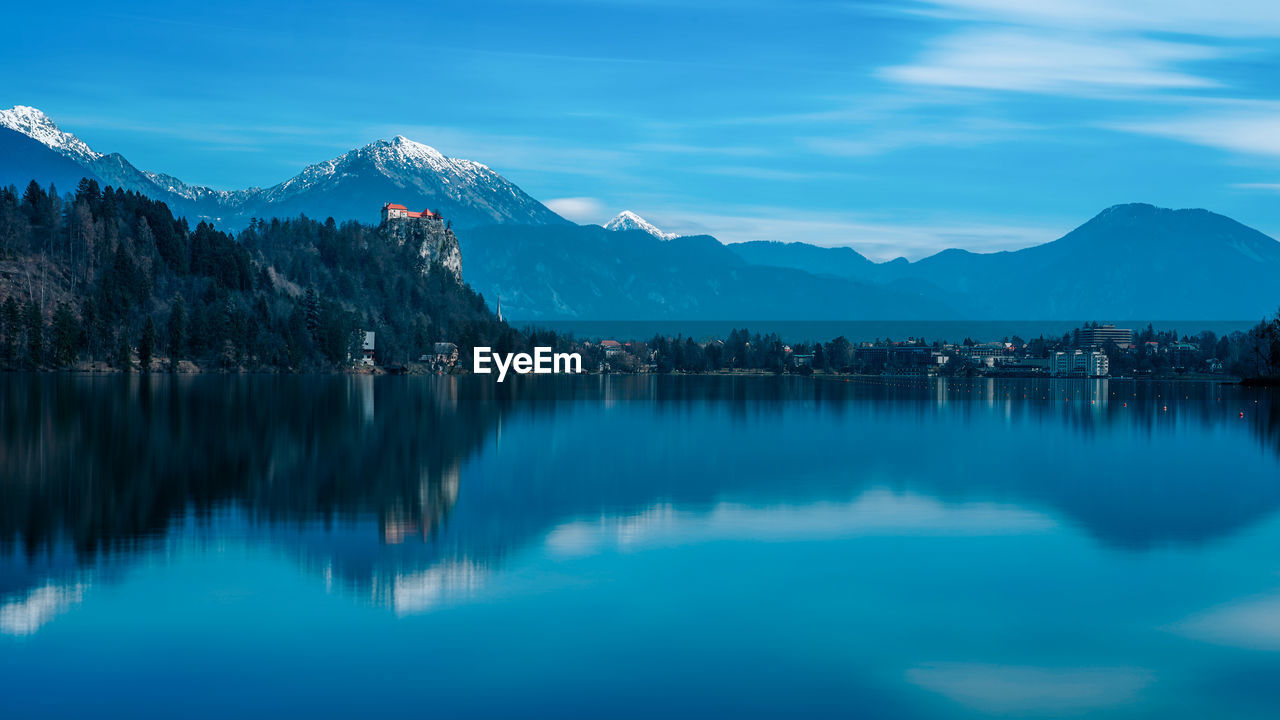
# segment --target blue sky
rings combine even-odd
[[[925,0],[914,2],[750,2],[638,0],[398,3],[394,4],[169,2],[63,3],[54,11],[29,3],[7,6],[0,32],[0,105],[36,105],[99,151],[119,151],[139,167],[222,188],[274,185],[302,168],[378,138],[402,134],[454,156],[483,161],[574,221],[601,222],[629,208],[668,230],[711,233],[727,241],[771,239],[852,246],[875,258],[920,257],[947,246],[996,251],[1048,241],[1114,203],[1140,201],[1175,207],[1206,207],[1280,236],[1280,3],[1255,1]]]

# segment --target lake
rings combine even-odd
[[[778,717],[959,718],[1079,715],[1100,718],[1271,718],[1280,697],[1280,404],[1275,393],[1219,384],[1060,380],[944,380],[689,376],[467,377],[7,375],[0,385],[0,717],[560,717]]]

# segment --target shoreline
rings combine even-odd
[[[994,381],[1023,380],[1150,382],[1209,383],[1265,388],[1280,387],[1280,378],[1242,378],[1226,375],[1218,377],[1206,375],[1112,376],[1086,377],[1080,376],[1020,375],[971,375],[961,376],[818,372],[808,374],[780,372],[756,369],[736,369],[696,372],[685,371],[628,373],[624,372],[557,373],[568,376],[669,377],[756,377],[760,378],[787,377],[821,380],[881,379],[894,380],[955,380],[959,381],[990,380]],[[80,367],[76,368],[44,368],[0,370],[4,374],[78,375],[83,376],[161,376],[176,377],[221,375],[226,376],[343,376],[398,377],[464,377],[476,375],[471,372],[445,372],[422,370],[410,367],[403,371],[390,371],[382,367],[354,369],[290,371],[275,369],[192,369],[174,370],[162,369],[146,371]]]

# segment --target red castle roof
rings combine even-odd
[[[427,218],[438,217],[438,215],[427,208],[420,212],[409,211],[405,205],[392,203],[386,203],[383,210],[400,210],[405,211],[405,216],[409,218],[420,218],[425,217]]]

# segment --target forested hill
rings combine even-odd
[[[0,190],[0,368],[21,369],[108,366],[122,369],[175,367],[187,360],[201,369],[319,371],[345,367],[358,330],[375,331],[379,364],[405,363],[429,351],[435,341],[455,342],[465,353],[476,343],[511,348],[523,346],[522,337],[491,315],[481,297],[456,277],[456,239],[442,220],[424,233],[398,233],[354,222],[317,221],[307,218],[257,220],[236,236],[201,222],[193,229],[161,202],[82,179],[74,193],[64,196],[32,182],[23,192],[12,186]],[[446,258],[438,250],[446,240],[455,254]]]

